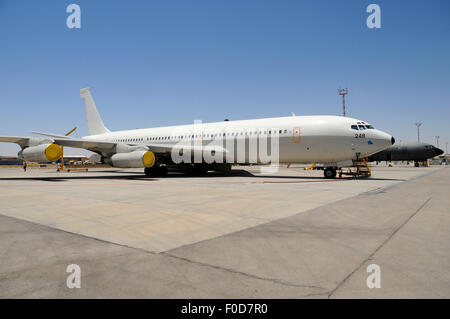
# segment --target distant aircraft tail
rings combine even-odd
[[[86,114],[87,118],[89,135],[94,135],[106,133],[110,132],[105,126],[99,114],[94,101],[90,93],[90,88],[84,88],[80,90],[80,97],[84,99],[85,103]]]

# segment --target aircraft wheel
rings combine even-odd
[[[159,166],[157,172],[158,170],[158,175],[161,176],[167,176],[168,174],[168,170],[167,166]]]
[[[154,175],[154,168],[152,167],[146,167],[144,170],[145,175],[149,177],[153,175]]]
[[[168,170],[167,166],[155,166],[147,168],[144,169],[145,175],[150,177],[151,176],[155,177],[158,176],[165,176],[168,174]]]
[[[208,171],[207,170],[206,166],[201,164],[194,164],[192,171],[193,174],[198,175],[206,175]]]
[[[324,177],[328,179],[334,179],[336,176],[336,170],[334,168],[330,167],[324,170]]]
[[[419,167],[419,165],[420,167],[419,162],[415,162],[414,166],[417,167]]]

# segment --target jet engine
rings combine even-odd
[[[138,151],[134,151],[125,153],[116,153],[109,157],[105,159],[105,162],[115,167],[126,168],[131,168],[152,167],[155,163],[156,159],[154,153],[150,151],[146,150],[142,150]]]
[[[24,148],[19,154],[20,157],[27,161],[38,162],[53,162],[58,161],[61,157],[61,148],[59,145],[51,143],[53,144],[42,144],[34,146]]]

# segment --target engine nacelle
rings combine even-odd
[[[155,163],[156,159],[154,153],[150,151],[142,150],[140,151],[136,151],[125,153],[118,153],[114,154],[108,158],[104,159],[107,163],[115,167],[126,168],[133,168],[152,167]]]
[[[22,150],[20,155],[23,159],[27,161],[38,162],[53,162],[58,161],[61,157],[61,147],[56,144],[40,144],[40,145],[28,147]]]

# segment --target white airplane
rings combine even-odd
[[[18,144],[22,148],[18,155],[26,161],[53,162],[59,160],[61,146],[81,148],[100,154],[103,161],[115,167],[128,168],[143,168],[147,176],[166,175],[169,166],[175,165],[182,168],[191,168],[200,172],[211,170],[230,171],[232,164],[268,164],[258,152],[256,156],[251,154],[251,145],[256,145],[259,153],[265,146],[267,154],[277,153],[277,159],[271,159],[271,163],[301,164],[308,163],[323,164],[325,178],[334,178],[338,167],[349,166],[348,162],[376,153],[394,144],[395,140],[391,135],[376,129],[367,122],[347,117],[333,116],[295,116],[198,124],[130,130],[112,132],[106,128],[97,110],[89,88],[79,90],[85,104],[89,135],[81,138],[72,138],[67,136],[47,133],[32,132],[46,137],[24,137],[0,136],[0,142],[10,142]],[[202,155],[199,161],[193,163],[185,158],[191,159],[199,154]],[[173,155],[184,156],[185,161],[180,162]],[[214,162],[208,160],[212,155]],[[205,154],[211,155],[207,160]]]

